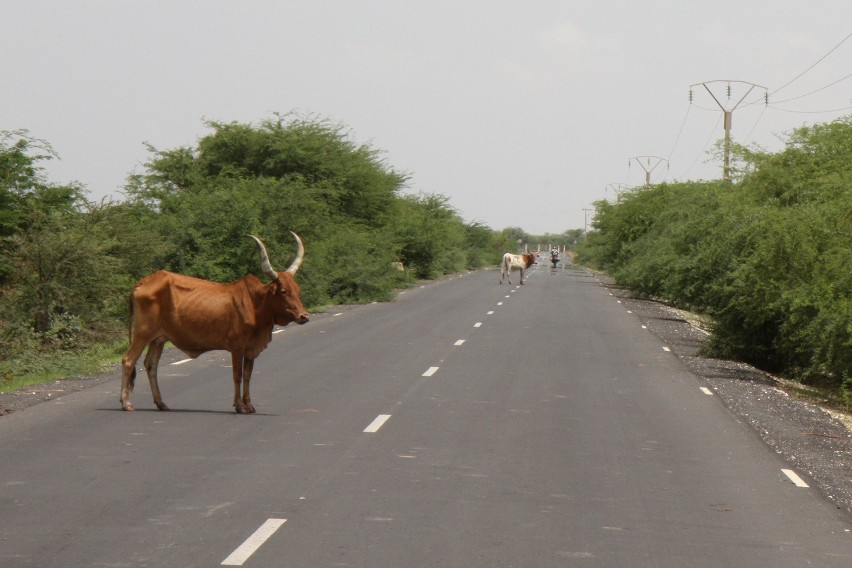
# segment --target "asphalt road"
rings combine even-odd
[[[133,398],[137,413],[120,411],[117,379],[1,418],[0,430],[0,567],[158,566],[193,567],[240,565],[251,567],[387,566],[516,567],[733,567],[852,566],[852,519],[811,488],[798,486],[796,472],[731,413],[617,298],[584,272],[538,265],[525,286],[498,286],[495,271],[473,273],[408,290],[393,303],[369,305],[315,316],[307,326],[285,328],[257,361],[251,390],[258,415],[233,414],[228,354],[216,351],[189,362],[177,351],[163,357],[159,384],[171,412],[156,411],[142,371]]]

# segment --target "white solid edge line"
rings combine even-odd
[[[669,347],[663,346],[662,349],[667,352],[669,352],[672,350]]]
[[[274,534],[286,521],[286,519],[267,519],[257,530],[221,563],[221,565],[240,566],[244,564],[248,558]]]
[[[810,486],[802,480],[794,471],[787,469],[782,469],[781,471],[798,487],[807,488]]]
[[[439,369],[439,367],[433,366],[434,367],[430,367],[421,375],[425,377],[430,377],[436,373]]]
[[[391,416],[382,414],[378,416],[374,420],[368,427],[363,430],[364,433],[374,433],[378,431]]]
[[[704,394],[708,395],[713,396],[713,394],[711,390],[706,387],[700,387],[700,389]]]

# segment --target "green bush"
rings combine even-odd
[[[847,387],[852,373],[852,315],[849,304],[852,293],[852,151],[852,119],[846,118],[828,124],[799,129],[790,135],[786,148],[777,154],[740,151],[751,163],[738,183],[688,183],[664,184],[634,191],[617,204],[598,202],[593,232],[579,250],[579,260],[611,273],[619,283],[647,296],[656,297],[712,315],[715,323],[712,347],[715,354],[740,358],[769,369],[809,380],[826,380]]]

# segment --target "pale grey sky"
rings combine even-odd
[[[381,149],[389,165],[412,175],[407,191],[444,194],[465,220],[483,222],[495,230],[514,225],[536,234],[582,227],[592,201],[614,196],[607,186],[643,184],[645,174],[635,155],[666,158],[652,173],[652,182],[720,177],[722,164],[708,161],[705,150],[722,136],[721,110],[703,87],[696,88],[692,107],[688,102],[689,85],[714,80],[739,80],[768,88],[770,107],[752,103],[765,92],[758,87],[733,114],[733,139],[775,150],[782,147],[778,137],[798,126],[828,121],[852,113],[852,77],[852,41],[852,3],[836,0],[783,3],[765,0],[672,1],[406,0],[217,1],[211,0],[0,0],[0,130],[26,129],[51,143],[62,159],[47,166],[50,182],[81,182],[93,199],[118,194],[128,175],[149,159],[144,141],[162,149],[193,145],[208,132],[203,119],[257,123],[278,113],[309,113],[348,125],[355,140]],[[724,82],[712,86],[721,104],[733,106],[743,93],[735,82],[729,103]],[[784,86],[825,56],[812,70]]]

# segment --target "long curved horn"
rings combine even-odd
[[[261,268],[264,273],[269,276],[272,280],[277,281],[279,280],[278,274],[272,266],[270,262],[266,248],[262,242],[258,238],[253,235],[247,235],[256,241],[260,250],[261,258]]]
[[[300,238],[296,233],[291,231],[291,234],[295,237],[297,244],[297,255],[295,259],[285,272],[288,272],[295,275],[301,265],[304,258],[305,251],[304,246]]]

